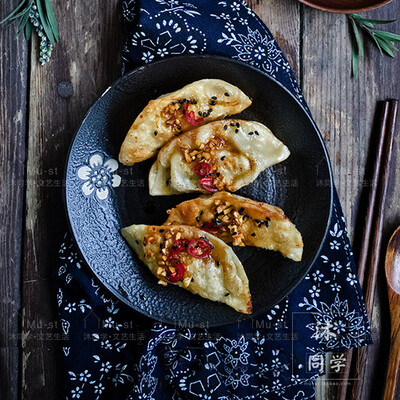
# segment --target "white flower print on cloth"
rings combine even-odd
[[[245,365],[248,364],[249,353],[245,352],[248,346],[248,344],[242,336],[238,341],[234,340],[230,341],[231,340],[227,340],[223,347],[226,353],[224,359],[225,363],[230,364],[235,368],[241,363]]]
[[[118,168],[118,162],[111,158],[105,159],[104,154],[97,153],[92,155],[89,159],[88,165],[84,165],[79,168],[77,172],[79,178],[84,182],[82,185],[82,191],[85,196],[90,196],[95,194],[99,200],[103,200],[107,199],[110,193],[110,189],[113,187],[118,187],[121,183],[121,177],[114,173]]]
[[[320,344],[326,346],[327,349],[335,349],[348,348],[356,343],[360,345],[368,334],[368,331],[363,323],[363,317],[356,314],[355,310],[349,311],[347,300],[341,302],[338,295],[336,295],[334,303],[329,306],[324,302],[317,303],[315,299],[310,303],[305,297],[303,302],[298,305],[304,307],[314,315],[315,322],[306,326],[313,331],[312,337],[319,341]]]
[[[192,4],[187,2],[183,2],[176,0],[156,0],[157,3],[167,6],[167,8],[162,12],[169,12],[178,13],[176,14],[182,13],[187,15],[193,17],[200,14],[197,10],[196,6]]]
[[[356,285],[357,281],[357,276],[355,274],[351,273],[349,273],[348,278],[347,276],[346,281],[348,281],[351,286],[352,286]]]
[[[236,34],[232,33],[229,35],[222,33],[222,37],[218,39],[218,43],[224,43],[234,48],[237,53],[237,58],[241,61],[246,62],[263,70],[269,74],[275,77],[278,70],[282,68],[287,69],[289,68],[288,64],[281,58],[281,51],[277,48],[276,43],[273,38],[271,38],[266,35],[262,35],[258,29],[254,30],[247,26],[247,35],[241,34]]]
[[[131,45],[142,50],[141,61],[148,63],[156,59],[162,59],[171,55],[177,55],[186,53],[191,54],[204,51],[205,45],[205,41],[204,36],[201,31],[197,30],[191,28],[184,19],[177,19],[167,18],[164,15],[157,18],[154,26],[157,33],[155,37],[147,35],[146,26],[139,26],[137,31],[131,36]]]
[[[134,9],[135,1],[137,0],[127,0],[122,2],[122,13],[125,20],[131,22],[133,21],[135,17]]]

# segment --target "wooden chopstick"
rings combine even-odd
[[[389,181],[389,177],[395,127],[396,120],[398,112],[398,100],[391,100],[390,103],[389,117],[385,141],[384,153],[382,161],[378,191],[378,196],[376,204],[374,227],[374,235],[371,250],[367,285],[365,293],[365,302],[368,315],[371,317],[375,296],[377,276],[381,255],[382,235],[385,212],[385,206]],[[363,385],[359,382],[364,382],[364,378],[367,370],[366,365],[368,361],[368,347],[362,347],[358,349],[355,367],[355,375],[357,378],[352,391],[354,399],[361,399]]]
[[[370,250],[381,245],[382,229],[377,230],[377,223],[382,224],[384,213],[382,209],[386,197],[388,176],[387,172],[391,154],[391,148],[385,145],[388,131],[393,133],[397,113],[398,105],[397,100],[393,100],[384,102],[381,116],[378,143],[372,176],[372,185],[369,193],[367,213],[365,219],[362,237],[362,247],[360,253],[358,265],[358,275],[361,286],[365,294],[365,298],[367,311],[370,316],[374,299],[379,257],[372,263],[372,261],[367,272],[367,262],[369,258]],[[346,366],[340,377],[339,385],[337,395],[337,400],[345,400],[350,392],[348,383],[351,372],[352,361],[354,352],[353,349],[349,349],[346,355]],[[365,348],[360,348],[358,353],[363,353],[361,358],[357,353],[357,359],[355,374],[361,372],[362,366],[361,361],[365,360]],[[371,233],[375,215],[378,210],[378,205],[380,205],[378,214],[382,217],[377,219],[375,225],[374,234]],[[381,178],[386,176],[386,183],[380,185]],[[382,174],[382,164],[386,165],[386,173]],[[353,390],[360,391],[359,385],[355,385]],[[365,278],[366,272],[368,273],[367,281],[365,284]],[[378,256],[379,252],[372,252]],[[352,397],[358,400],[359,397]],[[381,189],[385,189],[383,194]]]

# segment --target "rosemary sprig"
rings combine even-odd
[[[0,23],[9,22],[16,22],[18,25],[17,35],[24,31],[26,40],[30,40],[33,28],[35,30],[40,39],[40,49],[39,60],[42,65],[49,61],[55,43],[59,41],[59,34],[55,14],[50,0],[22,0],[20,4],[5,18]]]
[[[363,44],[360,33],[360,30],[365,31],[373,40],[382,55],[385,53],[394,58],[394,51],[399,51],[395,43],[400,42],[400,35],[385,31],[375,29],[374,24],[388,24],[396,21],[394,20],[377,20],[364,18],[358,14],[349,14],[348,16],[353,36],[352,41],[352,72],[354,77],[356,78],[358,74],[359,64],[359,58],[364,56],[364,51]]]

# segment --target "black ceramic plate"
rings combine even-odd
[[[78,246],[89,267],[104,285],[121,300],[139,312],[158,320],[195,326],[216,326],[235,322],[242,315],[227,306],[201,298],[173,285],[161,286],[119,234],[121,227],[133,224],[162,224],[167,218],[166,210],[197,195],[184,195],[161,197],[151,197],[148,192],[148,173],[154,159],[127,168],[117,163],[119,148],[132,122],[149,101],[163,94],[176,90],[189,83],[204,78],[219,78],[238,86],[253,100],[253,105],[239,117],[259,121],[268,126],[290,149],[291,155],[286,161],[264,171],[256,181],[240,190],[238,194],[281,207],[302,233],[305,246],[303,261],[293,262],[277,253],[251,247],[234,249],[246,269],[250,284],[254,314],[266,311],[290,292],[305,275],[316,258],[328,225],[332,200],[331,172],[325,147],[314,123],[296,99],[278,82],[257,70],[242,63],[220,57],[204,56],[184,56],[153,63],[139,68],[116,81],[91,108],[79,129],[71,146],[66,172],[66,205],[71,227]]]

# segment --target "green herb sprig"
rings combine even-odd
[[[26,40],[30,40],[34,28],[40,40],[40,49],[39,60],[42,65],[49,61],[55,43],[59,41],[59,34],[55,14],[50,0],[22,0],[20,4],[5,18],[0,23],[9,22],[16,22],[18,25],[17,35],[24,31]]]
[[[377,20],[364,18],[358,14],[349,14],[348,16],[353,36],[352,45],[352,69],[353,77],[357,78],[359,66],[359,58],[364,56],[364,51],[363,44],[360,33],[360,30],[365,31],[373,40],[380,51],[381,55],[385,53],[392,57],[395,55],[394,51],[399,51],[395,43],[400,42],[400,35],[385,31],[375,29],[374,24],[388,24],[396,21],[394,20]]]

